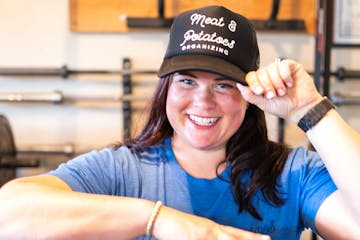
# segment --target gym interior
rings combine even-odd
[[[320,91],[335,103],[338,111],[352,127],[360,130],[360,71],[359,67],[360,49],[360,31],[359,6],[344,6],[346,1],[318,1],[314,0],[298,1],[264,1],[260,9],[253,6],[255,1],[239,1],[235,4],[230,1],[150,1],[146,4],[139,1],[43,0],[21,1],[17,0],[0,0],[0,153],[0,185],[14,178],[44,173],[77,155],[95,149],[100,149],[110,144],[121,141],[137,133],[142,126],[146,107],[158,78],[156,74],[166,49],[171,18],[182,10],[207,4],[220,3],[229,6],[253,20],[256,26],[261,58],[260,65],[264,66],[273,62],[275,58],[290,58],[300,61],[317,82]],[[269,134],[271,139],[284,142],[292,146],[310,146],[305,134],[293,124],[271,116],[267,116]],[[317,239],[312,233],[304,233],[303,239]],[[344,11],[351,11],[350,17],[344,17]],[[341,35],[343,31],[348,31],[348,35]],[[341,29],[350,25],[351,29]]]

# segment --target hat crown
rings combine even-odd
[[[233,65],[245,73],[252,70],[256,70],[259,65],[259,52],[254,28],[248,19],[221,6],[209,6],[202,8],[196,9],[184,12],[176,17],[171,27],[168,47],[164,59],[169,59],[178,56],[207,56],[217,58],[220,60]]]

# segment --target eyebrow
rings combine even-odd
[[[194,78],[198,78],[199,77],[195,75],[190,73],[191,72],[185,71],[178,71],[180,72],[175,72],[174,76],[175,75],[179,75],[177,74],[182,75],[189,76]],[[220,75],[216,78],[212,80],[214,80],[218,81],[223,80],[228,80],[233,81],[233,80],[225,76]]]

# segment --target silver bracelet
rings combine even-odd
[[[153,209],[147,224],[146,229],[146,236],[150,236],[152,235],[152,231],[154,223],[157,217],[159,212],[162,205],[162,203],[161,201],[157,201]]]

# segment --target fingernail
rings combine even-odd
[[[256,94],[258,94],[258,95],[263,93],[263,88],[257,85],[251,87],[252,91]]]
[[[272,91],[270,91],[266,93],[266,98],[271,99],[275,96],[274,92]]]
[[[239,90],[242,89],[243,89],[243,88],[242,84],[238,83],[236,83],[236,85]]]
[[[276,58],[275,60],[275,64],[279,65],[278,64],[282,61],[281,60],[280,58]]]
[[[277,88],[277,92],[279,96],[284,96],[285,94],[285,90],[283,88],[279,88],[278,90]]]
[[[292,87],[293,85],[293,83],[289,81],[287,81],[286,84],[288,87]]]

